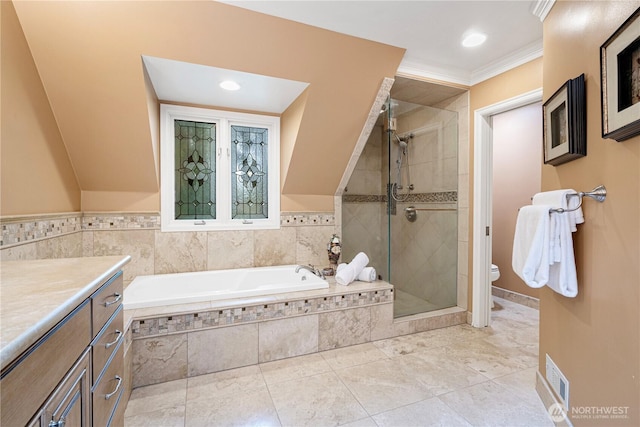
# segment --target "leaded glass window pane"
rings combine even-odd
[[[205,123],[192,121],[174,120],[175,140],[175,219],[216,219],[216,196],[215,192],[216,186],[215,174],[216,148],[216,125],[212,123]]]
[[[264,128],[232,125],[231,130],[231,162],[232,166],[231,193],[232,197],[231,204],[231,219],[261,219],[268,218],[268,129]]]

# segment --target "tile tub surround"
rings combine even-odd
[[[332,426],[337,425],[382,427],[389,426],[435,425],[454,426],[553,426],[546,409],[536,393],[537,348],[528,348],[529,343],[537,340],[537,311],[505,301],[499,301],[506,309],[494,313],[492,327],[477,329],[465,324],[336,349],[143,387],[134,390],[125,413],[125,427],[156,425],[194,426],[199,425],[248,425],[260,420],[269,425],[298,426]],[[485,366],[504,366],[502,376],[494,369],[483,373]],[[462,351],[469,344],[482,351],[472,354]],[[514,363],[512,357],[521,361]]]
[[[463,309],[451,309],[443,313],[412,317],[393,322],[393,287],[386,282],[380,281],[369,283],[357,282],[345,287],[330,280],[330,289],[298,292],[253,298],[130,310],[124,314],[133,319],[131,325],[133,360],[133,383],[135,387],[174,380],[307,354],[364,343],[380,339],[464,323],[467,316]]]
[[[0,244],[0,256],[2,260],[41,259],[90,256],[131,255],[132,261],[124,270],[124,283],[126,287],[137,275],[173,273],[233,268],[293,264],[328,265],[326,245],[333,233],[341,234],[334,212],[301,213],[283,212],[281,216],[281,228],[277,230],[190,232],[164,233],[160,231],[160,215],[156,212],[99,213],[93,212],[78,213],[4,217],[0,218],[2,233]]]

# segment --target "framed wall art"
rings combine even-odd
[[[600,48],[601,70],[602,131],[603,138],[610,138],[620,142],[640,134],[640,8],[638,8],[606,42]]]
[[[586,155],[586,109],[585,86],[585,76],[583,74],[574,79],[570,79],[549,98],[543,105],[543,130],[544,152],[544,163],[556,166]]]

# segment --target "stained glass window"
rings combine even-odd
[[[215,173],[216,149],[216,125],[212,123],[207,123],[192,121],[174,120],[175,134],[175,172],[174,176],[175,182],[175,219],[216,219],[216,177]]]
[[[231,219],[261,219],[268,218],[268,129],[265,128],[231,125],[231,163],[232,167],[231,188],[232,199],[231,204]]]

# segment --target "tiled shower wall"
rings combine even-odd
[[[160,231],[160,216],[156,213],[72,213],[68,214],[2,218],[2,239],[0,243],[0,256],[2,260],[17,260],[110,255],[130,255],[133,260],[124,268],[124,279],[125,285],[140,275],[293,264],[312,264],[318,266],[328,266],[326,247],[333,233],[340,233],[333,213],[282,213],[280,230],[219,231],[215,232],[178,232],[164,233]]]

